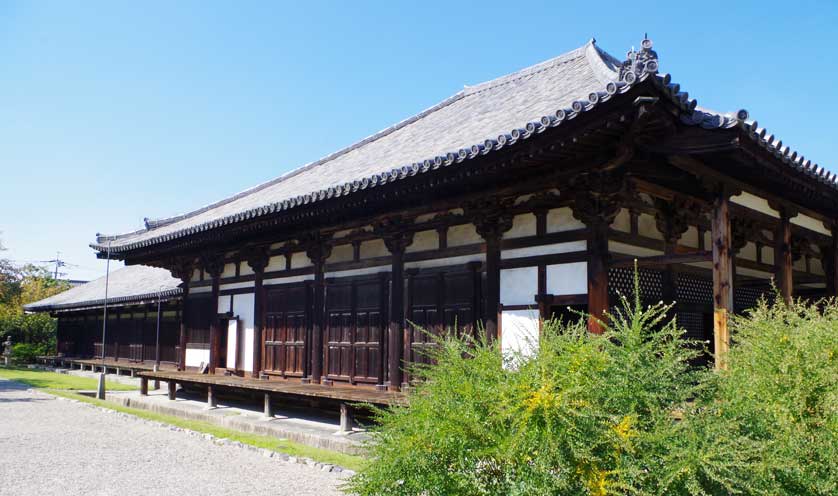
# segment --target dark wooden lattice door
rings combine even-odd
[[[309,326],[308,308],[310,286],[306,283],[267,289],[265,297],[265,310],[262,341],[263,343],[262,370],[268,373],[275,373],[283,376],[302,377],[305,373],[307,330]]]
[[[379,382],[379,376],[384,371],[380,366],[383,362],[382,338],[385,334],[387,298],[387,275],[377,275],[369,277],[346,279],[329,282],[326,289],[326,314],[324,367],[327,379],[335,381],[374,383]]]
[[[448,333],[467,334],[474,336],[477,322],[480,314],[480,274],[473,270],[458,270],[458,271],[422,273],[411,275],[408,280],[408,291],[407,334],[405,356],[408,361],[418,363],[429,363],[427,353],[434,344],[434,338]]]

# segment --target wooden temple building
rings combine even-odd
[[[56,358],[79,360],[81,364],[103,358],[114,368],[132,368],[175,367],[179,360],[179,332],[181,317],[181,281],[172,277],[167,270],[149,266],[129,266],[110,273],[108,280],[107,315],[105,311],[105,277],[73,287],[67,291],[25,306],[27,312],[49,312],[58,320]],[[104,356],[102,345],[103,327],[107,329],[105,335]],[[201,342],[197,329],[194,335]],[[107,327],[102,325],[104,318],[108,323]]]
[[[527,337],[539,336],[539,320],[579,308],[600,319],[620,292],[632,292],[633,260],[637,261],[644,299],[676,301],[676,317],[690,338],[706,340],[719,357],[728,347],[727,316],[748,309],[775,284],[783,298],[836,295],[838,188],[835,175],[809,161],[751,119],[745,109],[726,114],[707,110],[659,68],[658,56],[647,38],[622,61],[606,53],[592,41],[559,57],[461,91],[433,107],[328,156],[247,191],[180,216],[147,222],[138,232],[98,237],[92,245],[100,257],[166,269],[180,282],[177,343],[169,345],[183,371],[207,362],[210,374],[228,373],[256,381],[398,391],[410,382],[404,365],[422,359],[429,338],[419,327],[435,333],[472,332],[500,342],[503,349],[518,349]],[[72,326],[62,324],[62,345],[68,353],[89,352],[91,344],[73,348]],[[589,332],[602,332],[597,319],[590,319]]]

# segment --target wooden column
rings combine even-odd
[[[608,307],[608,269],[609,263],[608,240],[608,230],[620,210],[620,200],[626,187],[623,173],[617,169],[610,171],[597,171],[579,176],[573,181],[572,190],[574,201],[572,208],[573,216],[585,224],[588,232],[587,241],[588,256],[587,270],[588,312],[589,313],[588,330],[594,334],[601,334]]]
[[[267,248],[262,247],[255,248],[247,252],[247,263],[254,272],[254,301],[253,346],[253,358],[252,377],[259,378],[262,366],[263,330],[264,323],[263,320],[264,293],[263,286],[264,272],[269,262],[269,254]]]
[[[588,308],[589,315],[588,330],[594,334],[600,334],[604,331],[603,326],[608,308],[608,224],[601,222],[597,222],[588,225],[587,251],[588,249],[587,274]]]
[[[405,302],[404,297],[404,255],[406,248],[413,242],[413,233],[407,230],[409,222],[398,217],[384,219],[375,225],[375,232],[380,235],[391,254],[390,291],[390,300],[388,326],[388,373],[389,377],[387,386],[390,391],[399,391],[403,385],[403,372],[405,364],[404,343],[405,320],[404,313]]]
[[[664,240],[664,255],[668,257],[676,254],[679,240],[689,227],[690,219],[695,216],[691,209],[696,208],[688,199],[677,197],[670,201],[655,199],[657,210],[655,217],[657,230],[662,233]],[[665,264],[662,276],[662,299],[667,304],[677,301],[677,275],[672,264]]]
[[[182,294],[180,314],[179,339],[180,347],[180,352],[178,358],[178,370],[182,371],[186,369],[185,361],[186,357],[186,348],[188,341],[187,305],[189,292],[189,283],[191,279],[193,271],[193,265],[192,260],[182,258],[171,261],[168,267],[173,277],[181,280]]]
[[[826,285],[826,292],[828,296],[838,297],[838,226],[831,226],[831,238],[829,244],[820,247],[822,264],[825,273]]]
[[[218,315],[218,305],[220,278],[224,268],[224,260],[222,255],[218,254],[206,254],[201,259],[201,264],[204,272],[210,276],[212,285],[211,297],[210,346],[209,372],[214,374],[216,367],[220,366],[219,362],[221,333],[220,334]]]
[[[323,372],[323,362],[324,354],[323,335],[325,331],[324,321],[325,311],[325,281],[324,268],[325,262],[331,253],[331,246],[326,245],[326,239],[318,235],[314,235],[307,241],[308,247],[306,253],[314,266],[313,297],[311,343],[310,350],[311,372],[309,382],[320,384]]]
[[[471,218],[476,230],[485,241],[485,282],[483,323],[486,335],[487,342],[492,342],[500,338],[500,332],[498,324],[501,303],[500,298],[500,280],[501,242],[504,233],[511,229],[513,222],[513,216],[509,212],[515,200],[510,198],[491,197],[469,205],[466,213]]]
[[[731,233],[729,203],[729,194],[724,191],[716,195],[714,202],[711,222],[713,253],[713,282],[714,304],[714,345],[717,369],[725,368],[725,356],[729,348],[728,316],[733,312],[733,289],[731,251]]]
[[[793,271],[792,244],[791,226],[790,219],[796,214],[788,208],[781,206],[778,209],[780,213],[780,218],[774,235],[775,257],[775,272],[776,284],[780,295],[786,303],[791,303],[793,295]]]

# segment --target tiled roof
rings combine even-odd
[[[137,249],[327,199],[346,195],[440,168],[455,165],[512,145],[596,107],[648,79],[682,111],[681,119],[684,124],[713,128],[741,128],[753,139],[792,167],[837,189],[835,176],[805,161],[750,121],[745,110],[724,114],[698,108],[696,102],[666,75],[657,74],[658,60],[649,40],[644,40],[640,52],[630,52],[627,62],[621,62],[598,48],[593,40],[581,47],[555,58],[488,82],[466,88],[435,106],[346,148],[276,179],[190,213],[162,220],[146,220],[146,229],[115,236],[100,236],[90,246],[100,251],[110,249],[116,253]]]
[[[181,294],[182,290],[179,286],[180,280],[172,277],[168,270],[159,268],[139,265],[132,265],[110,272],[108,284],[108,305],[135,303],[147,301],[156,301],[159,296],[164,300],[170,299]],[[105,284],[105,277],[100,278],[39,301],[25,305],[25,311],[40,312],[99,307],[104,306]]]

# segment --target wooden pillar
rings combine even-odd
[[[587,251],[588,249],[587,274],[588,308],[589,317],[588,331],[594,334],[600,334],[604,331],[603,326],[608,308],[608,224],[599,221],[588,225]]]
[[[588,251],[587,270],[588,309],[589,316],[588,331],[594,334],[601,334],[608,307],[608,269],[609,265],[608,230],[619,212],[621,205],[620,201],[624,194],[626,187],[624,172],[620,169],[601,171],[593,171],[587,174],[577,176],[571,184],[574,201],[572,206],[573,216],[587,226],[587,247]]]
[[[390,301],[388,327],[388,371],[389,379],[387,385],[390,391],[399,391],[403,385],[403,373],[405,362],[404,346],[405,342],[404,335],[404,309],[405,305],[404,294],[404,255],[406,248],[413,242],[413,233],[407,230],[410,223],[399,217],[383,219],[375,225],[375,230],[382,238],[391,255],[390,290]]]
[[[793,269],[791,225],[790,220],[795,214],[787,208],[782,206],[779,207],[780,219],[774,235],[775,257],[775,272],[776,284],[780,295],[786,303],[791,303],[793,295]]]
[[[385,382],[387,366],[386,343],[388,334],[389,322],[389,318],[379,326],[378,350],[378,364],[376,390],[386,390],[387,386]],[[387,315],[389,302],[389,274],[385,273],[380,273],[380,280],[381,294],[380,307],[381,315]]]
[[[210,356],[208,369],[210,373],[215,373],[215,368],[221,366],[219,362],[221,333],[219,328],[218,309],[218,302],[220,286],[220,278],[224,268],[224,260],[222,255],[213,253],[209,253],[202,256],[200,261],[203,271],[211,277],[211,297],[210,310],[211,314],[210,327]]]
[[[717,370],[725,367],[725,356],[729,348],[728,316],[733,312],[733,288],[731,250],[731,231],[728,193],[723,191],[717,195],[714,201],[711,221],[713,253],[713,282],[714,304],[714,345]]]
[[[838,297],[838,226],[831,226],[831,239],[829,245],[821,246],[822,264],[826,277],[826,288],[828,296]]]
[[[264,272],[269,262],[269,254],[267,248],[261,247],[250,250],[247,254],[247,263],[254,272],[254,301],[253,346],[253,358],[252,377],[259,378],[262,367],[263,340],[264,314],[264,293],[263,286]]]
[[[191,279],[193,271],[193,264],[191,259],[186,259],[182,258],[176,260],[169,266],[172,276],[181,280],[182,294],[180,314],[179,339],[180,347],[180,352],[178,358],[178,370],[186,370],[186,348],[188,341],[187,305],[189,292],[189,283]]]
[[[500,308],[500,279],[501,243],[503,234],[512,228],[513,217],[510,212],[514,199],[490,197],[468,206],[467,215],[471,218],[476,230],[485,241],[485,269],[484,306],[483,322],[487,342],[496,341],[500,336],[500,330],[498,325]]]
[[[168,395],[168,399],[171,400],[175,400],[176,398],[176,382],[172,380],[167,381]]]
[[[149,395],[148,394],[148,379],[145,377],[141,377],[140,380],[140,395],[145,396]]]
[[[325,279],[324,268],[325,262],[331,253],[331,247],[326,244],[326,240],[318,234],[310,238],[306,253],[314,266],[313,299],[310,353],[311,369],[309,381],[313,383],[321,383],[323,369],[324,347],[323,343],[325,309]]]

